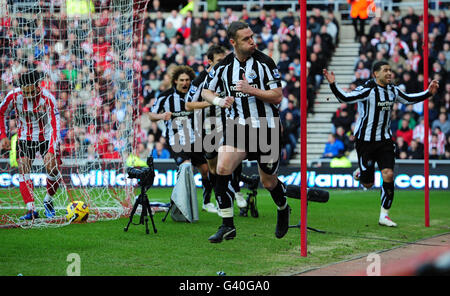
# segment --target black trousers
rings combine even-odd
[[[359,38],[360,37],[365,34],[365,19],[362,19],[359,17],[355,18],[352,19],[354,20],[352,20],[355,31],[355,39]],[[359,27],[358,24],[358,20],[359,22]]]

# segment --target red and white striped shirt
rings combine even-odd
[[[0,140],[6,137],[6,116],[14,109],[18,124],[18,139],[29,141],[49,141],[49,152],[55,153],[56,144],[59,142],[60,120],[60,116],[58,111],[55,97],[45,88],[40,88],[40,93],[36,99],[24,99],[21,88],[16,88],[7,94],[0,106]]]

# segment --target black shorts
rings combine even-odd
[[[360,182],[366,184],[374,183],[375,163],[377,164],[379,169],[381,170],[389,168],[390,169],[394,169],[395,161],[395,143],[391,140],[387,140],[385,141],[376,142],[356,141],[356,145],[355,145],[358,157],[358,162],[361,173],[360,176]]]
[[[212,151],[214,152],[204,152],[204,155],[205,159],[210,160],[211,160],[217,157],[218,156],[218,152],[216,151]]]
[[[217,157],[218,155],[218,150],[223,140],[223,134],[222,132],[215,134],[207,134],[204,130],[203,133],[201,137],[195,138],[202,142],[198,145],[202,148],[202,152],[207,160],[211,160]],[[207,142],[205,137],[209,137]],[[209,145],[206,148],[205,145]]]
[[[247,152],[247,160],[256,160],[259,166],[263,172],[269,175],[277,174],[281,155],[281,127],[280,123],[277,127],[264,131],[258,128],[250,128],[249,125],[231,124],[227,123],[224,134],[224,145],[231,146]],[[230,127],[234,129],[234,132],[229,131]]]
[[[195,168],[203,164],[206,164],[207,162],[206,160],[203,152],[194,152],[194,147],[192,146],[190,151],[186,151],[174,152],[172,149],[172,154],[175,161],[178,166],[180,166],[184,161],[189,160]]]
[[[35,141],[18,140],[16,149],[18,157],[22,158],[25,157],[29,158],[34,160],[36,158],[36,154],[38,151],[43,158],[49,150],[49,142],[47,141],[42,142],[36,141]]]

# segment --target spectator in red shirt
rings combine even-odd
[[[107,54],[110,49],[111,45],[109,42],[105,41],[104,37],[103,36],[99,36],[98,41],[97,43],[93,45],[93,58],[96,63],[96,67],[98,65],[105,67],[106,57]]]
[[[404,139],[408,146],[410,145],[413,137],[413,131],[409,126],[409,121],[406,119],[402,119],[401,128],[398,130],[397,131],[396,135],[397,137],[401,137]]]
[[[73,129],[69,129],[67,133],[61,146],[62,154],[62,156],[67,157],[71,157],[75,155],[75,144],[74,131]]]
[[[110,142],[107,146],[107,151],[102,155],[102,159],[120,159],[121,157],[120,153],[116,150],[114,149],[114,145],[111,143]]]
[[[181,34],[185,40],[186,39],[189,38],[191,33],[191,29],[186,25],[186,21],[184,18],[182,21],[182,24],[180,28],[178,28],[177,32]]]

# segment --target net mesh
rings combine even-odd
[[[131,205],[132,188],[124,170],[126,160],[134,148],[134,125],[137,107],[136,97],[140,87],[139,71],[142,54],[142,29],[147,0],[110,0],[12,1],[0,0],[0,82],[1,120],[4,124],[3,135],[9,140],[2,140],[0,164],[0,217],[0,227],[13,226],[29,227],[34,226],[60,226],[69,223],[65,218],[66,208],[71,201],[81,200],[89,206],[89,221],[117,218],[128,213]],[[21,218],[30,209],[36,211],[40,217],[29,220]],[[46,215],[46,206],[52,204],[56,215]],[[39,76],[25,77],[24,73],[38,73]],[[33,77],[38,79],[33,85]],[[31,199],[34,203],[26,205]]]

